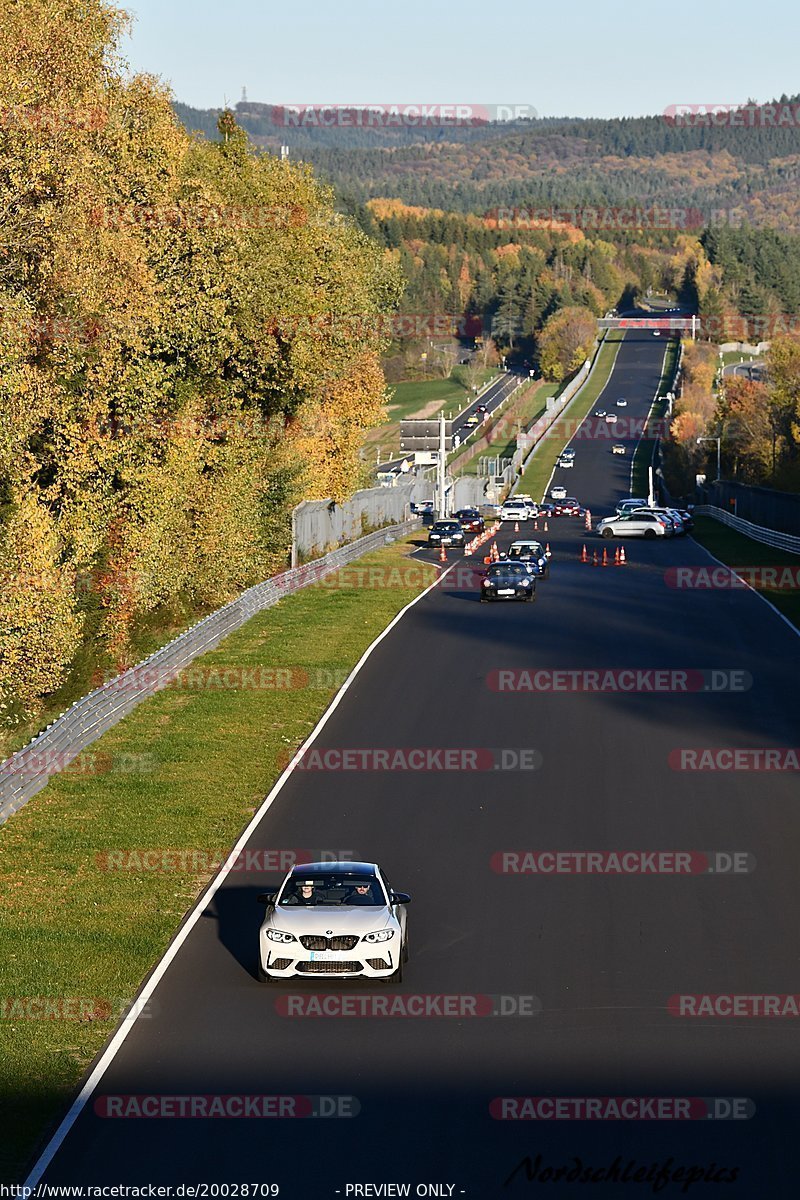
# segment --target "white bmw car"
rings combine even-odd
[[[412,900],[407,893],[394,892],[377,864],[341,861],[329,863],[298,864],[290,870],[280,888],[263,892],[257,899],[268,906],[259,934],[259,978],[264,981],[321,975],[349,978],[401,981],[408,954],[406,905]]]

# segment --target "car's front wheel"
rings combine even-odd
[[[614,530],[610,527],[605,527],[600,534],[604,538],[612,538],[614,535]]]

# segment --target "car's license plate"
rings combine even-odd
[[[498,589],[498,595],[514,595],[514,589]]]
[[[342,960],[342,954],[335,951],[326,950],[322,951],[310,951],[310,961],[331,961]]]

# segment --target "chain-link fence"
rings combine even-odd
[[[0,823],[4,822],[45,786],[52,775],[64,769],[86,748],[130,712],[143,700],[170,684],[196,657],[216,647],[223,639],[283,597],[303,588],[367,553],[419,527],[419,520],[415,518],[372,533],[313,562],[287,571],[250,588],[237,598],[193,626],[139,664],[110,680],[78,701],[22,749],[0,764]]]

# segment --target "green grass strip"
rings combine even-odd
[[[721,562],[732,567],[763,567],[776,569],[776,576],[759,579],[757,574],[753,580],[753,586],[800,630],[800,590],[796,587],[772,587],[763,585],[781,581],[781,568],[791,568],[794,579],[800,579],[800,556],[788,552],[775,549],[754,540],[709,516],[698,515],[695,519],[695,527],[691,535]],[[790,578],[787,571],[784,577]]]
[[[286,598],[254,619],[188,668],[182,685],[167,688],[145,702],[96,743],[0,829],[0,871],[2,886],[0,1029],[3,1131],[0,1179],[15,1178],[49,1124],[61,1114],[87,1065],[114,1029],[116,1010],[135,994],[143,978],[161,956],[180,921],[213,871],[214,854],[223,858],[270,789],[291,754],[307,736],[358,659],[399,610],[437,576],[436,568],[410,559],[409,539],[370,554],[324,581]],[[182,856],[175,869],[120,869],[120,853],[155,851],[198,851],[201,857]],[[30,997],[51,997],[50,1015],[37,1018]]]
[[[666,414],[668,406],[666,399],[656,399],[651,407],[644,433],[634,453],[631,496],[647,496],[649,491],[649,470],[652,460],[655,442],[652,432],[648,436],[648,430],[654,423],[663,419]],[[671,339],[666,348],[657,394],[660,398],[673,387],[678,360],[680,343],[678,339]]]
[[[593,371],[586,382],[558,419],[553,424],[536,446],[520,481],[519,490],[536,498],[544,497],[544,491],[551,476],[557,459],[572,435],[577,425],[588,413],[609,381],[624,333],[615,330],[609,332],[599,349]]]

